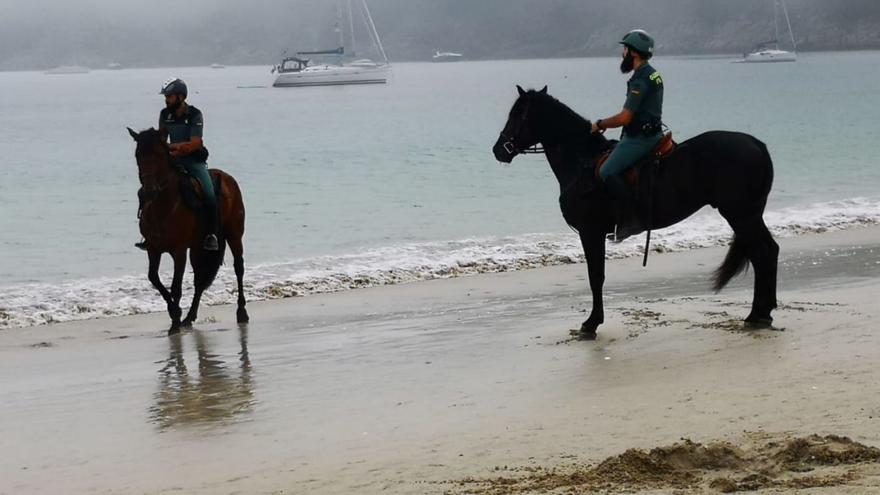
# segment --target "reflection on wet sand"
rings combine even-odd
[[[212,353],[210,336],[198,330],[169,337],[169,356],[159,371],[159,389],[154,395],[154,403],[149,412],[150,420],[163,430],[173,427],[200,426],[209,426],[217,424],[226,424],[237,421],[252,410],[255,403],[252,370],[247,347],[247,327],[242,325],[239,329],[239,365],[237,370],[226,363],[216,354]],[[190,371],[185,361],[184,339],[191,337],[194,341],[198,359],[198,369]]]

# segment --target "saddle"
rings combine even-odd
[[[661,159],[674,151],[677,146],[673,139],[672,133],[668,132],[663,135],[660,141],[650,153],[638,161],[635,166],[630,167],[624,174],[626,182],[632,186],[637,186],[639,178],[639,171],[646,163]],[[599,158],[595,170],[595,176],[599,180],[601,169],[613,151],[613,147],[603,153]]]
[[[180,174],[179,188],[184,204],[193,211],[200,211],[203,207],[203,195],[202,188],[198,180],[192,176],[184,172]],[[216,196],[219,203],[220,191],[220,175],[210,174]]]

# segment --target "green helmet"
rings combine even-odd
[[[186,98],[188,93],[187,87],[185,83],[182,79],[176,78],[168,78],[163,84],[159,94],[166,95],[179,94]]]
[[[654,40],[646,31],[639,29],[628,32],[619,43],[629,47],[649,57],[653,56],[654,50]]]

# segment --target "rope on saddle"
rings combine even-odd
[[[653,208],[654,178],[656,170],[659,165],[659,159],[655,158],[650,167],[648,175],[647,200],[647,209],[645,219],[647,229],[643,260],[643,267],[646,267],[649,253],[651,236],[651,227],[653,220]]]

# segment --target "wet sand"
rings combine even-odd
[[[725,441],[745,452],[757,439],[784,442],[811,435],[842,435],[868,446],[880,447],[880,331],[880,227],[780,240],[782,251],[776,330],[743,331],[738,321],[749,312],[752,277],[747,273],[718,296],[709,291],[709,274],[722,261],[724,250],[712,249],[652,256],[647,269],[636,258],[608,263],[605,323],[596,342],[571,341],[568,331],[579,326],[589,305],[584,264],[368,289],[249,305],[253,322],[238,328],[232,307],[205,308],[196,329],[168,339],[165,315],[145,315],[3,331],[0,341],[0,493],[514,493],[514,488],[491,491],[478,481],[576,465],[596,467],[628,450],[670,446],[683,438],[705,443]],[[867,461],[829,473],[834,493],[880,493],[880,468]],[[602,490],[630,489],[652,493],[721,491],[702,478],[697,484],[677,486],[611,484]],[[829,493],[828,485],[804,493]],[[766,484],[765,490],[795,489]]]

